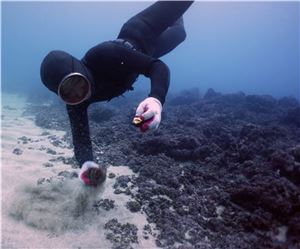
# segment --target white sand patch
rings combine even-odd
[[[216,206],[216,209],[217,219],[222,219],[220,220],[224,219],[222,217],[223,211],[224,213],[225,207],[221,205],[220,206]]]
[[[25,105],[25,100],[15,95],[2,95],[2,155],[1,159],[2,185],[1,242],[1,248],[111,248],[112,244],[106,238],[108,231],[104,229],[104,225],[110,220],[116,218],[121,224],[128,223],[135,224],[138,229],[138,244],[131,244],[136,248],[157,248],[154,242],[155,238],[148,233],[149,239],[143,239],[143,227],[148,223],[145,216],[142,212],[132,213],[126,207],[126,203],[132,198],[124,194],[115,195],[113,187],[117,178],[107,179],[102,189],[97,189],[84,187],[77,178],[61,180],[57,175],[60,171],[78,171],[60,161],[51,162],[54,167],[45,167],[44,164],[60,156],[71,157],[74,153],[64,144],[58,147],[50,144],[50,137],[55,136],[59,138],[64,137],[64,132],[52,130],[47,130],[36,127],[31,117],[22,117]],[[94,212],[92,205],[95,200],[106,199],[114,200],[115,207],[108,211],[100,208],[98,213]],[[125,175],[131,176],[135,174],[126,166],[115,167],[110,166],[107,173],[113,172],[116,176]],[[52,177],[53,181],[37,185],[38,179]],[[47,149],[55,150],[56,155],[47,154]],[[26,143],[21,140],[23,136],[30,140]],[[45,131],[50,134],[42,135]],[[16,153],[12,152],[17,149]]]
[[[288,229],[288,227],[286,226],[282,226],[278,227],[278,233],[275,237],[278,241],[283,242],[287,241],[286,240],[286,236]]]

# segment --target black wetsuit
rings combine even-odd
[[[185,39],[185,33],[182,16],[192,3],[192,1],[160,1],[155,3],[127,21],[123,26],[118,36],[118,40],[105,42],[91,48],[80,62],[88,69],[89,77],[94,81],[91,99],[75,106],[67,105],[67,109],[71,125],[75,156],[80,166],[86,161],[93,161],[92,145],[90,137],[87,110],[88,106],[93,102],[109,100],[114,97],[121,95],[126,91],[132,89],[132,85],[140,73],[151,79],[151,93],[148,95],[159,99],[163,105],[169,86],[169,71],[167,66],[158,58],[172,50]]]

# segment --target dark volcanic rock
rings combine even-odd
[[[126,207],[132,212],[137,212],[141,210],[141,206],[140,203],[139,203],[136,201],[130,201],[126,203]]]
[[[115,113],[113,109],[104,108],[96,104],[95,106],[92,106],[89,112],[89,115],[90,119],[97,123],[102,123],[100,122],[109,121],[114,115],[115,117]]]
[[[37,185],[43,184],[45,183],[49,183],[52,181],[48,178],[39,178],[37,181]]]
[[[300,190],[296,188],[293,184],[283,181],[279,178],[269,177],[258,177],[253,179],[250,184],[240,189],[234,189],[231,195],[231,201],[243,207],[252,212],[258,210],[261,212],[266,212],[272,215],[272,219],[276,220],[276,219],[285,224],[288,222],[288,217],[292,216],[296,209],[300,207]]]
[[[15,148],[12,153],[17,154],[15,155],[20,155],[24,152],[20,149],[18,148]]]
[[[100,199],[100,200],[95,202],[93,205],[94,210],[99,214],[100,213],[99,208],[101,208],[107,211],[108,211],[114,208],[115,207],[114,202],[115,202],[114,200],[106,199]]]
[[[295,146],[292,150],[292,155],[293,155],[296,162],[300,162],[300,145]]]
[[[56,155],[57,154],[56,151],[53,150],[49,148],[47,148],[46,152],[47,154]]]
[[[295,107],[299,106],[299,103],[295,98],[291,97],[284,97],[278,100],[279,105],[280,105],[287,108],[292,107],[292,108]]]
[[[56,147],[63,147],[62,142],[63,141],[61,141],[55,136],[48,136],[48,140],[49,139],[51,144]]]
[[[273,97],[266,95],[259,96],[257,95],[249,95],[247,96],[246,97],[246,102],[245,106],[248,110],[259,113],[268,113],[273,111],[275,106],[277,105],[276,101]]]
[[[50,133],[46,131],[45,131],[43,132],[42,132],[41,136],[46,136],[50,135]]]
[[[23,144],[27,144],[28,142],[32,142],[31,138],[25,137],[27,136],[21,136],[23,137],[19,137],[18,140],[21,140]]]
[[[205,94],[204,97],[204,99],[209,99],[221,96],[221,95],[222,94],[218,93],[211,88],[209,88]]]
[[[300,127],[300,107],[298,107],[300,106],[296,107],[290,110],[288,110],[287,114],[283,117],[283,121],[288,124],[294,125],[298,127]]]
[[[295,241],[293,242],[298,245],[299,248],[300,244],[300,212],[299,212],[295,214],[292,219],[291,218],[289,222],[288,237],[289,237],[291,241]],[[298,212],[300,209],[300,207],[298,207]]]
[[[293,98],[284,98],[277,100],[270,96],[247,95],[243,93],[221,94],[209,89],[203,98],[188,92],[180,94],[180,98],[173,97],[165,103],[162,121],[160,127],[157,131],[142,134],[130,124],[135,111],[135,107],[143,98],[143,94],[139,93],[129,98],[120,98],[108,104],[101,105],[108,115],[103,119],[97,114],[90,119],[91,135],[97,162],[102,165],[128,165],[137,175],[136,179],[131,176],[120,176],[116,178],[115,193],[130,195],[134,202],[134,208],[143,210],[147,214],[148,222],[154,223],[157,229],[157,245],[167,249],[179,248],[262,249],[271,249],[300,248],[299,221],[300,199],[299,164],[300,155],[299,142],[300,132],[299,119],[299,103]],[[67,131],[65,141],[71,144],[70,128],[66,119],[65,109],[57,104],[50,107],[29,106],[31,113],[36,114],[36,123],[46,128],[58,128]],[[107,236],[116,248],[130,248],[132,243],[136,244],[136,228],[129,224],[121,224],[115,219],[106,223]],[[280,227],[287,228],[286,241],[280,241],[274,237]],[[53,161],[64,161],[64,157],[56,157]],[[108,116],[114,113],[114,118]]]
[[[55,166],[51,163],[47,162],[48,163],[44,163],[43,166],[46,167],[51,167]]]
[[[116,178],[116,182],[113,187],[116,188],[127,188],[128,186],[128,184],[131,180],[132,179],[128,176],[120,176]]]
[[[77,173],[73,171],[74,172],[65,171],[61,171],[63,172],[59,172],[58,176],[62,176],[66,178],[72,179],[73,178],[77,178],[78,176],[78,174]]]
[[[64,130],[69,129],[69,122],[67,112],[65,108],[65,106],[56,105],[52,105],[48,107],[42,106],[43,111],[44,109],[44,113],[41,112],[41,106],[37,105],[38,106],[31,106],[30,108],[31,112],[35,113],[36,117],[35,121],[36,125],[37,125],[46,129]],[[60,113],[63,115],[58,115],[56,114]]]
[[[295,161],[295,156],[293,156],[287,152],[281,150],[274,152],[271,156],[271,160],[272,166],[276,169],[280,170],[280,174],[288,178],[292,181],[298,184],[300,184],[300,163],[297,161]],[[297,148],[298,150],[297,146],[296,149],[292,150],[296,156],[297,159]]]
[[[64,164],[72,165],[76,165],[77,163],[75,157],[66,157],[68,158],[64,157],[63,158],[62,160]]]
[[[124,224],[119,223],[117,219],[112,219],[106,223],[104,228],[109,231],[106,236],[107,239],[113,244],[113,248],[120,248],[124,249],[131,248],[131,244],[137,244],[138,242],[137,232],[138,230],[136,226],[128,223]]]
[[[48,161],[55,162],[63,162],[65,164],[72,165],[72,168],[77,168],[78,166],[78,164],[75,158],[74,157],[70,158],[68,157],[66,158],[62,156],[58,156],[57,158],[53,158]]]
[[[109,172],[108,178],[114,178],[116,175],[115,174],[111,172],[110,174]]]

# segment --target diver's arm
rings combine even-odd
[[[168,91],[170,80],[170,74],[168,66],[160,60],[147,55],[138,51],[128,48],[127,48],[122,45],[116,45],[116,49],[119,59],[123,66],[128,68],[128,71],[131,71],[145,75],[146,77],[150,78],[151,82],[151,89],[149,97],[153,97],[158,99],[163,105]]]
[[[153,97],[158,99],[161,103],[163,105],[165,101],[165,98],[167,94],[169,86],[170,80],[170,74],[169,69],[166,64],[159,60],[156,60],[151,66],[147,74],[148,74],[151,80],[151,90],[149,96],[149,97]]]
[[[88,105],[87,103],[83,103],[78,105],[72,106],[70,105],[66,105],[71,127],[74,150],[75,157],[81,167],[85,161],[93,161],[92,145],[91,141],[90,136],[87,111]]]
[[[153,129],[157,129],[161,121],[162,104],[164,104],[166,95],[169,87],[170,77],[170,73],[168,67],[160,60],[131,49],[124,48],[118,47],[120,48],[119,52],[121,64],[126,67],[130,71],[143,74],[151,79],[151,90],[148,98],[141,102],[137,108],[135,116],[133,123],[139,127],[142,132]]]

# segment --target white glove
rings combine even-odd
[[[91,161],[86,161],[82,166],[79,173],[79,179],[86,185],[92,186],[96,187],[105,181],[106,177],[106,168],[102,167]]]
[[[141,119],[142,121],[140,126],[136,125],[139,126],[141,131],[144,132],[148,130],[157,129],[161,121],[162,104],[159,100],[153,97],[149,97],[142,101],[138,106],[136,111],[135,118],[137,117]]]

